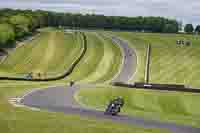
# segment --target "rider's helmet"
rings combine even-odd
[[[121,106],[125,105],[124,104],[124,100],[122,96],[118,96],[115,100],[115,103]]]
[[[118,96],[118,99],[123,99],[123,97],[122,96]]]

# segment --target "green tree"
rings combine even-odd
[[[199,34],[200,32],[200,25],[197,25],[195,29],[195,32]]]
[[[10,24],[11,24],[13,25],[15,29],[17,39],[18,38],[23,37],[25,35],[30,31],[29,27],[31,26],[31,20],[27,17],[23,15],[13,15],[15,16],[11,16],[9,20]]]
[[[181,31],[183,30],[183,25],[182,21],[179,21],[178,24],[178,30]]]
[[[10,42],[14,41],[15,37],[15,33],[14,30],[11,25],[7,24],[0,24],[0,45],[1,47],[4,46]]]
[[[166,33],[173,33],[177,32],[177,27],[175,25],[171,24],[166,24],[164,27],[163,32]]]
[[[186,24],[184,30],[186,33],[193,33],[194,29],[193,25],[191,24]]]
[[[163,17],[141,17],[143,16],[135,17],[131,17],[113,16],[109,16],[90,14],[83,15],[83,14],[61,13],[55,12],[51,12],[38,10],[34,11],[30,10],[20,10],[4,9],[0,9],[0,23],[7,23],[13,25],[16,34],[16,38],[20,38],[27,34],[28,33],[34,32],[37,28],[39,28],[47,26],[52,26],[56,27],[61,26],[65,26],[71,28],[71,27],[78,28],[99,28],[112,29],[119,30],[117,29],[124,30],[144,31],[153,32],[161,32],[176,33],[180,27],[178,22],[175,20],[167,19]]]

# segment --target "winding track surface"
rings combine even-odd
[[[119,45],[122,49],[124,54],[122,55],[124,56],[122,69],[121,70],[119,74],[118,73],[117,77],[112,80],[112,82],[124,82],[124,83],[130,80],[133,75],[135,74],[137,63],[137,58],[136,53],[133,49],[129,47],[128,43],[122,40],[117,37],[113,36],[112,39],[114,43]]]
[[[75,85],[71,87],[65,86],[56,87],[52,87],[35,91],[24,96],[20,102],[24,105],[31,107],[33,107],[43,109],[47,109],[48,111],[59,112],[63,112],[67,114],[78,114],[82,116],[90,117],[94,117],[100,119],[108,119],[112,120],[116,122],[121,122],[129,124],[132,124],[147,128],[157,128],[168,129],[173,133],[200,133],[200,129],[191,127],[192,126],[184,126],[171,123],[159,122],[151,120],[146,120],[142,118],[131,116],[124,115],[116,116],[112,116],[104,115],[104,113],[100,111],[93,110],[82,107],[76,102],[74,98],[74,94],[81,88],[88,88],[93,89],[97,86],[89,84],[82,84],[80,85]],[[134,60],[135,56],[130,56],[130,51],[135,52],[130,48],[128,47],[127,43],[123,41],[118,38],[114,37],[115,38],[112,38],[115,43],[120,44],[120,45],[123,49],[126,59],[124,60],[123,67],[121,71],[118,76],[113,80],[116,81],[127,81],[132,75],[134,73],[133,68],[137,66],[131,66],[136,64],[128,64]]]

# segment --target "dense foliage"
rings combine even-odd
[[[195,29],[195,32],[199,34],[200,34],[200,25],[197,25]]]
[[[14,41],[15,37],[15,33],[12,27],[8,24],[0,24],[0,45],[3,45],[9,42],[10,42]]]
[[[194,29],[193,25],[191,24],[186,24],[186,25],[184,29],[185,32],[188,33],[193,33]]]
[[[179,24],[176,20],[171,20],[160,17],[127,17],[113,16],[93,15],[86,14],[86,15],[77,14],[61,13],[56,13],[50,12],[49,15],[49,20],[51,20],[47,23],[51,26],[57,26],[59,25],[72,27],[91,28],[102,28],[106,29],[123,30],[143,31],[150,32],[177,32]],[[168,31],[168,26],[169,24],[171,28],[169,30],[171,31]]]
[[[20,10],[4,9],[0,9],[0,23],[2,28],[0,28],[0,40],[1,38],[0,44],[5,44],[16,39],[21,38],[28,34],[32,33],[34,31],[38,28],[48,26],[63,26],[73,28],[100,28],[116,30],[127,30],[138,31],[153,32],[157,32],[174,33],[178,32],[179,24],[176,20],[172,20],[161,17],[126,17],[114,16],[92,15],[86,14],[86,15],[66,13],[60,13],[44,11],[39,10],[35,11],[29,10]],[[6,30],[9,33],[5,33]],[[6,25],[5,28],[4,26],[2,25]]]
[[[3,47],[8,44],[8,45],[12,43],[17,39],[20,39],[27,35],[32,33],[33,32],[38,28],[43,26],[47,26],[47,13],[43,11],[35,11],[35,12],[28,10],[23,10],[25,11],[20,10],[2,9],[0,11],[0,47]]]

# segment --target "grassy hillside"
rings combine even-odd
[[[136,133],[168,133],[167,131],[158,129],[152,129],[137,127],[133,125],[129,125],[118,123],[114,123],[108,120],[97,120],[94,118],[81,117],[78,115],[68,115],[61,113],[52,113],[44,110],[42,111],[34,111],[27,108],[20,108],[14,107],[7,101],[11,97],[20,96],[29,90],[36,88],[46,87],[52,85],[64,85],[65,79],[60,81],[46,82],[34,83],[36,82],[10,81],[1,81],[0,92],[0,128],[2,133],[28,133],[26,132],[36,133],[40,132],[45,133],[63,132],[78,133],[125,133],[131,133],[134,131]],[[14,74],[26,73],[32,71],[49,72],[61,72],[63,69],[71,64],[80,52],[82,39],[78,33],[78,35],[72,34],[65,34],[61,32],[56,32],[46,28],[38,38],[23,47],[18,49],[7,58],[0,67],[2,73],[8,75],[9,72],[12,76]],[[87,81],[94,79],[103,81],[111,78],[118,70],[118,66],[121,59],[121,55],[118,47],[111,45],[111,41],[93,33],[87,33],[88,41],[88,48],[87,54],[77,68],[72,77],[82,80],[85,76]],[[113,60],[113,64],[118,64],[111,69],[112,65],[108,65],[103,54],[111,58],[109,61]],[[101,71],[104,65],[109,74],[105,74],[104,71],[101,76],[95,71]],[[114,58],[115,55],[118,58]]]
[[[37,127],[40,127],[40,132],[69,131],[70,133],[81,132],[112,132],[120,132],[157,133],[164,132],[164,131],[153,129],[143,129],[127,125],[113,123],[109,121],[91,119],[75,116],[65,115],[61,113],[50,113],[45,111],[35,112],[28,109],[12,107],[7,101],[9,97],[19,95],[30,89],[50,85],[62,84],[65,82],[72,80],[83,82],[96,82],[101,83],[113,78],[119,70],[122,57],[119,46],[113,44],[111,40],[95,32],[86,32],[87,40],[87,49],[86,54],[70,76],[63,80],[59,81],[46,83],[18,82],[2,81],[0,88],[0,129],[5,132],[9,132],[13,131],[17,133],[30,131],[34,133],[39,131]],[[144,80],[145,57],[146,47],[148,43],[152,43],[152,53],[150,70],[151,72],[150,81],[161,83],[183,83],[190,84],[197,87],[199,84],[198,68],[200,64],[198,62],[199,54],[199,40],[196,36],[184,35],[155,34],[145,33],[130,33],[121,32],[117,33],[112,33],[120,37],[129,42],[130,46],[135,49],[137,53],[138,63],[137,71],[135,77],[129,82],[140,81]],[[141,90],[133,90],[125,88],[117,88],[105,85],[103,88],[83,89],[76,95],[76,99],[84,105],[103,110],[110,99],[116,96],[123,96],[125,99],[125,106],[122,111],[127,114],[136,115],[150,119],[173,122],[200,127],[200,121],[199,117],[200,113],[199,102],[200,98],[200,94],[166,92]],[[1,74],[15,73],[16,74],[27,73],[31,71],[36,72],[45,72],[49,73],[53,72],[62,72],[65,68],[71,64],[80,52],[83,43],[80,34],[75,34],[65,33],[57,31],[48,30],[43,32],[40,36],[28,44],[18,49],[12,54],[0,66]],[[193,44],[189,47],[176,47],[176,40],[180,38],[192,40]]]
[[[142,81],[143,80],[145,61],[145,48],[147,44],[151,44],[152,48],[152,52],[150,64],[150,82],[157,83],[183,84],[195,87],[200,87],[200,70],[199,72],[200,64],[199,60],[200,56],[200,47],[199,42],[200,44],[200,39],[198,36],[194,35],[171,34],[167,34],[137,33],[132,33],[125,32],[121,33],[113,33],[129,41],[132,47],[136,49],[137,55],[139,59],[136,76],[135,75],[136,80],[135,81],[138,79]],[[193,43],[192,44],[191,46],[178,46],[176,43],[177,40],[182,40],[189,40]]]
[[[200,40],[197,36],[185,35],[170,35],[166,34],[162,35],[157,34],[153,35],[147,34],[145,38],[150,40],[152,44],[152,52],[150,68],[150,82],[163,83],[170,83],[183,84],[195,87],[200,87],[200,69],[199,71],[200,65],[199,59],[200,57],[200,47],[199,42],[200,44]],[[176,40],[180,40],[181,39],[185,40],[189,40],[193,43],[192,44],[191,46],[177,46],[176,44]]]
[[[85,55],[78,65],[77,66],[74,71],[67,79],[68,80],[74,80],[82,82],[96,82],[101,83],[112,79],[118,72],[120,68],[122,60],[122,55],[119,47],[112,43],[111,39],[106,38],[101,35],[94,32],[88,32],[87,34],[86,32],[87,40],[87,47],[88,47]]]
[[[137,68],[137,72],[135,76],[131,82],[138,81],[144,81],[145,54],[146,50],[146,45],[151,42],[152,46],[152,53],[150,69],[150,82],[165,83],[184,83],[189,84],[194,86],[198,86],[200,77],[198,68],[200,68],[198,59],[199,59],[200,46],[198,43],[200,42],[199,38],[195,38],[198,36],[185,35],[163,34],[139,33],[118,32],[114,33],[111,33],[117,35],[123,39],[128,41],[131,47],[135,48],[139,60]],[[122,112],[132,115],[138,115],[147,118],[165,121],[173,122],[200,127],[200,120],[198,116],[200,115],[200,110],[199,106],[200,95],[199,94],[156,91],[138,90],[133,90],[125,88],[115,88],[106,86],[104,89],[104,87],[95,89],[83,89],[76,95],[78,101],[84,105],[99,109],[104,109],[107,102],[115,96],[123,96],[125,99],[125,106]],[[177,39],[188,39],[192,41],[192,45],[187,47],[185,46],[179,48],[176,44]]]
[[[45,75],[54,75],[58,73],[62,73],[65,69],[71,65],[71,63],[78,57],[76,56],[80,54],[82,46],[82,39],[80,34],[78,33],[69,34],[59,31],[51,31],[53,30],[46,32],[41,32],[41,35],[36,38],[32,41],[22,47],[17,48],[14,52],[9,55],[6,59],[0,66],[1,75],[2,74],[7,74],[9,71],[10,75],[13,75],[18,74],[18,75],[32,72],[35,73],[39,73],[39,72]]]

